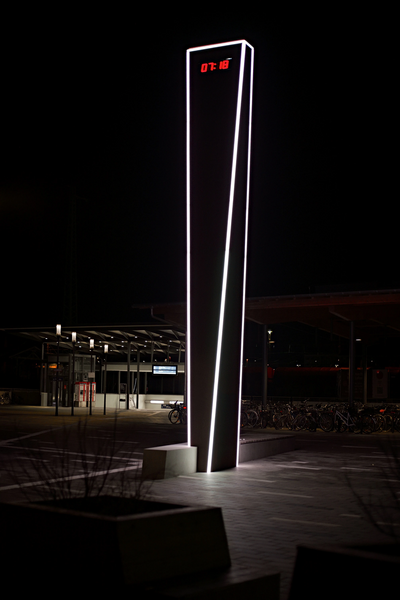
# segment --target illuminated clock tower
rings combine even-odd
[[[239,444],[246,267],[252,105],[254,50],[245,40],[193,48],[187,50],[187,364],[188,444],[197,447],[198,471],[212,471],[234,467],[237,463]]]

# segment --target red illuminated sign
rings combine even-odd
[[[217,62],[210,62],[201,64],[201,73],[203,73],[213,71],[224,70],[228,70],[230,65],[230,61],[231,60],[228,59]]]

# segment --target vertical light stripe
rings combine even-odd
[[[252,124],[253,81],[254,63],[254,48],[249,46],[251,54],[250,81],[249,115],[248,153],[247,166],[246,208],[245,223],[244,261],[243,286],[242,319],[241,339],[240,362],[240,375],[238,399],[238,420],[237,443],[237,452],[236,465],[239,464],[240,438],[241,420],[240,416],[241,412],[242,377],[243,375],[243,353],[244,335],[245,313],[246,286],[247,266],[248,227],[249,205],[250,183],[251,144]]]
[[[187,241],[187,263],[186,267],[187,305],[187,319],[186,342],[186,350],[185,354],[186,364],[186,392],[187,414],[187,428],[188,446],[191,446],[191,353],[191,303],[190,299],[191,287],[190,264],[191,251],[190,238],[190,51],[188,50],[186,54],[186,81],[187,85],[186,92],[186,116],[187,122],[186,126],[187,130],[186,149],[186,219]]]
[[[240,121],[240,115],[242,99],[244,68],[244,62],[246,46],[242,42],[238,90],[237,106],[235,128],[230,191],[228,215],[226,240],[221,299],[216,359],[213,394],[208,457],[207,462],[207,473],[211,472],[215,430],[215,423],[217,403],[221,355],[225,309],[226,303],[226,292],[229,262],[229,252],[230,248],[232,220],[235,186],[237,159],[237,155]]]

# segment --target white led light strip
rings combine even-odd
[[[229,46],[231,45],[244,44],[252,48],[245,40],[238,40],[230,42],[216,44],[206,45],[207,46],[194,47],[187,50],[187,53],[194,51],[204,50],[219,47]]]
[[[186,362],[186,390],[187,420],[188,424],[187,428],[188,446],[191,446],[191,311],[190,292],[191,288],[190,265],[191,242],[190,241],[190,54],[188,49],[187,53],[186,74],[186,81],[187,85],[186,94],[187,134],[186,157],[186,193],[187,197],[186,216],[187,242],[187,263],[186,267],[187,303],[187,319],[186,348],[185,356]]]
[[[226,240],[224,264],[221,299],[219,325],[217,346],[212,408],[210,430],[209,447],[207,463],[207,473],[211,472],[213,450],[215,429],[215,421],[220,370],[221,350],[222,344],[224,313],[225,315],[226,293],[227,280],[229,261],[229,255],[231,232],[236,170],[238,141],[240,122],[240,113],[242,97],[245,52],[246,48],[242,42],[239,79],[236,117],[233,154],[229,203]]]
[[[240,437],[241,421],[240,417],[241,409],[241,393],[242,389],[243,361],[244,326],[245,320],[245,309],[246,287],[247,263],[248,226],[249,203],[250,183],[250,170],[251,148],[252,118],[253,84],[254,58],[254,49],[251,48],[250,86],[249,113],[249,126],[248,149],[247,176],[246,199],[245,233],[244,254],[243,292],[242,315],[241,347],[240,354],[240,377],[239,386],[238,409],[237,451],[236,464],[237,467],[239,463]]]

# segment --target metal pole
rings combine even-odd
[[[92,394],[93,380],[92,376],[89,377],[90,395],[89,410],[89,414],[92,415]],[[93,355],[92,348],[90,348],[90,366],[91,374],[93,371]]]
[[[367,405],[368,397],[368,381],[367,360],[367,348],[366,344],[363,344],[363,401],[364,405]]]
[[[139,381],[140,375],[140,351],[138,347],[137,354],[137,388],[136,392],[137,396],[136,404],[136,408],[139,409],[139,387],[140,379]]]
[[[71,405],[71,416],[74,416],[74,410],[75,390],[75,341],[72,342],[73,350],[72,371],[72,392],[71,396],[72,400]]]
[[[42,343],[41,354],[41,363],[40,382],[40,393],[42,394],[44,391],[44,364],[45,366],[44,359],[44,343]]]
[[[354,321],[350,321],[350,328],[349,351],[349,394],[348,398],[349,402],[349,405],[352,409],[354,402],[354,348]]]
[[[104,368],[104,413],[102,414],[106,415],[106,390],[107,392],[106,385],[107,365],[107,358],[108,348],[108,344],[104,344],[104,363],[105,361]]]
[[[44,368],[45,372],[44,377],[44,391],[46,394],[46,407],[48,404],[48,388],[49,390],[48,381],[48,357],[47,355]]]
[[[268,348],[268,344],[267,325],[263,325],[263,379],[262,402],[262,407],[265,408],[267,401],[267,376]]]
[[[126,404],[126,409],[129,410],[130,387],[130,363],[131,345],[131,341],[128,342],[128,346],[127,353],[128,351],[127,358],[127,382],[126,389],[127,393]]]
[[[106,415],[106,384],[107,366],[107,357],[105,353],[104,362],[104,409],[103,414]]]
[[[59,400],[58,396],[59,388],[59,335],[57,335],[57,358],[56,379],[56,401],[55,416],[58,416],[59,410]]]

